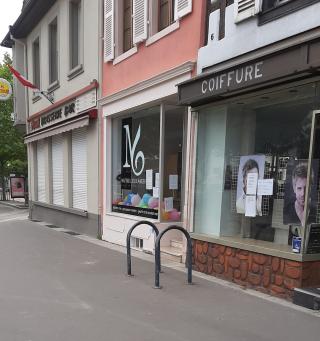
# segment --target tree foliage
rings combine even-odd
[[[11,115],[13,112],[13,96],[8,101],[0,101],[0,182],[0,187],[4,188],[5,177],[8,177],[12,173],[26,175],[27,173],[27,158],[26,147],[23,141],[23,133],[14,127]],[[9,54],[4,54],[3,60],[0,64],[0,78],[3,78],[7,80],[12,84],[12,75],[7,65],[11,65],[12,61]]]

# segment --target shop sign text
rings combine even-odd
[[[231,87],[240,86],[251,81],[253,81],[263,77],[262,66],[263,68],[263,61],[256,63],[238,68],[225,73],[219,74],[210,78],[210,79],[203,80],[201,86],[201,90],[202,94],[212,93],[216,92],[221,92],[221,90],[227,91]]]

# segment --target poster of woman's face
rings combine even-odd
[[[283,220],[283,224],[304,225],[304,210],[307,202],[306,195],[307,184],[308,166],[308,160],[290,160],[287,165],[286,180],[284,187],[284,197]],[[311,183],[309,201],[308,219],[315,223],[315,216],[317,193],[317,185],[319,160],[313,160],[310,179]]]
[[[238,173],[237,186],[237,201],[236,203],[237,213],[245,214],[245,204],[247,192],[248,182],[248,175],[253,173],[257,174],[257,179],[263,179],[264,177],[265,159],[265,155],[249,155],[245,156],[241,156],[240,161]],[[257,208],[257,214],[261,216],[261,196],[256,196]]]

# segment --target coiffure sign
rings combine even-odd
[[[74,99],[58,107],[39,116],[35,118],[30,121],[30,127],[32,131],[48,127],[61,122],[78,115],[96,106],[96,89],[94,89],[89,92]]]
[[[242,64],[220,71],[210,73],[209,67],[205,73],[192,80],[187,81],[178,85],[179,101],[180,104],[196,106],[247,91],[250,91],[262,86],[279,83],[289,79],[298,79],[315,73],[315,70],[319,70],[320,64],[319,59],[320,43],[319,39],[314,41],[295,46],[295,47],[281,51],[276,54],[272,54],[261,59]]]
[[[228,91],[229,88],[233,88],[238,85],[238,86],[242,86],[244,83],[248,83],[263,77],[263,63],[262,61],[247,66],[228,71],[229,72],[219,74],[208,79],[203,80],[201,86],[201,91],[203,95],[209,93],[213,94],[216,92],[224,91]]]

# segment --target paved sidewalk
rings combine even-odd
[[[194,278],[195,285],[186,285],[186,276],[183,272],[165,267],[165,273],[161,275],[162,290],[153,289],[154,267],[152,262],[137,258],[133,258],[133,270],[135,277],[129,279],[126,275],[126,256],[122,253],[103,246],[107,244],[84,236],[72,236],[34,222],[24,221],[0,222],[0,267],[1,271],[0,292],[0,340],[9,341],[77,341],[116,340],[123,341],[148,340],[152,341],[227,340],[248,341],[281,340],[300,341],[306,338],[312,341],[319,340],[320,328],[320,314],[308,311],[285,302],[279,303],[273,298],[265,299],[263,294],[251,295],[233,285],[224,285],[223,281],[208,281],[199,277]],[[144,258],[151,259],[148,255],[140,254]]]

